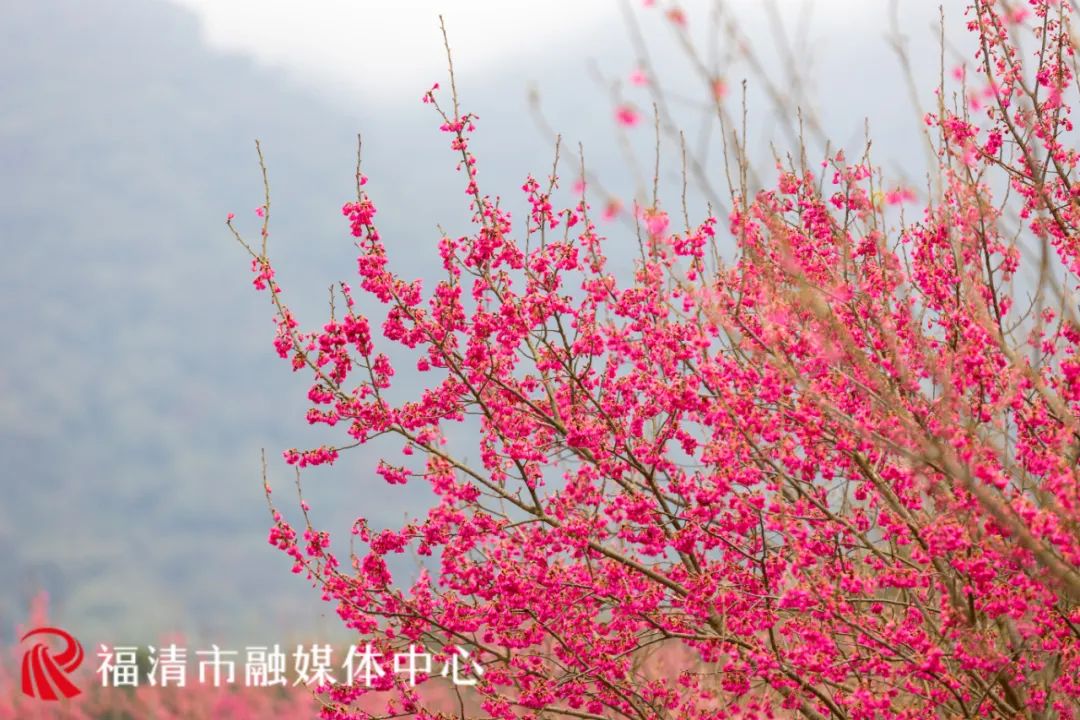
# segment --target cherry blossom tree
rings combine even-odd
[[[257,288],[267,293],[276,311],[276,351],[310,379],[308,423],[327,425],[328,445],[284,454],[297,467],[334,463],[343,448],[393,436],[400,451],[373,468],[390,485],[427,484],[437,499],[425,514],[397,528],[377,530],[357,518],[353,551],[343,563],[304,505],[304,523],[294,528],[276,508],[270,538],[320,588],[357,640],[387,658],[411,646],[471,664],[476,683],[448,707],[436,707],[390,668],[372,683],[328,687],[324,718],[376,717],[355,704],[368,693],[384,693],[383,717],[588,718],[1080,718],[1080,317],[1080,190],[1071,106],[1078,94],[1072,6],[1063,0],[974,0],[963,17],[978,49],[966,74],[943,74],[924,127],[935,165],[925,191],[891,184],[869,157],[833,152],[811,162],[805,150],[777,163],[774,185],[756,190],[737,129],[726,127],[731,164],[699,170],[727,180],[726,212],[694,222],[655,195],[631,206],[637,232],[603,238],[580,181],[575,205],[553,207],[557,174],[523,183],[528,216],[517,219],[482,186],[470,144],[476,119],[436,84],[426,95],[460,169],[473,222],[470,234],[438,240],[445,277],[430,290],[392,270],[376,219],[375,189],[357,169],[357,198],[342,209],[358,249],[358,281],[337,286],[337,309],[319,329],[305,331],[288,306],[268,255],[269,191],[262,209],[262,242],[248,244]],[[428,380],[412,400],[392,401],[391,346]],[[411,552],[429,560],[412,584],[393,578],[386,557]],[[606,258],[629,248],[639,257],[632,278],[619,278]],[[469,421],[479,428],[473,448],[448,444],[447,429]],[[726,86],[706,74],[712,100],[721,108]],[[628,126],[646,118],[620,104],[615,117]],[[434,664],[428,683],[446,682]]]

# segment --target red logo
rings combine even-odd
[[[42,642],[36,643],[24,654],[22,662],[22,692],[28,696],[49,701],[59,700],[61,696],[65,698],[70,698],[80,694],[81,690],[66,677],[81,664],[84,654],[81,644],[66,631],[51,627],[44,627],[32,630],[24,635],[20,641],[25,641],[33,635],[51,635],[64,639],[65,647],[59,654],[53,655],[48,645]]]

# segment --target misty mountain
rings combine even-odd
[[[273,181],[273,241],[283,284],[314,323],[322,317],[326,283],[346,276],[356,261],[340,207],[351,195],[359,118],[245,58],[213,51],[203,44],[193,15],[164,3],[145,0],[43,0],[35,3],[5,2],[0,30],[0,241],[3,245],[0,278],[6,350],[0,363],[0,569],[0,631],[7,637],[33,592],[48,590],[56,620],[89,637],[114,640],[169,631],[251,634],[289,616],[289,627],[299,632],[322,610],[314,592],[288,573],[286,560],[265,542],[269,519],[259,476],[259,450],[265,446],[273,464],[282,448],[303,444],[303,385],[272,352],[271,307],[251,286],[247,256],[223,227],[226,213],[236,212],[239,226],[257,235],[253,209],[263,198],[252,139],[261,138]],[[379,494],[356,483],[349,489],[338,483],[329,494],[343,528],[357,512],[401,514],[398,506],[372,507]],[[371,137],[379,139],[377,107],[363,120]],[[383,172],[382,189],[388,196],[406,193]],[[414,146],[386,146],[381,151],[408,157]],[[292,482],[277,462],[278,480]]]

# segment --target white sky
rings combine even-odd
[[[622,31],[617,3],[612,0],[547,0],[527,3],[504,0],[311,0],[305,4],[291,0],[173,0],[195,11],[201,18],[208,41],[217,47],[244,52],[287,71],[344,89],[357,88],[392,100],[418,98],[431,83],[445,78],[445,54],[438,26],[438,14],[444,14],[454,53],[455,68],[471,75],[508,61],[542,60],[545,45],[575,37],[587,40],[590,34],[612,22]]]
[[[811,52],[796,60],[829,137],[842,143],[861,142],[865,118],[873,119],[878,148],[886,148],[880,133],[917,126],[917,113],[904,111],[899,120],[892,94],[907,100],[896,59],[887,42],[893,0],[655,0],[655,7],[646,10],[642,0],[309,0],[171,0],[197,13],[207,42],[218,48],[250,56],[354,109],[356,99],[373,100],[385,109],[416,103],[433,82],[446,83],[446,58],[437,18],[442,13],[447,24],[459,86],[474,89],[499,76],[523,79],[512,101],[524,104],[525,81],[536,83],[546,101],[588,96],[596,91],[595,80],[588,75],[588,60],[601,59],[605,77],[628,77],[633,68],[632,44],[621,6],[624,1],[638,13],[654,62],[682,55],[663,12],[676,4],[685,9],[692,33],[700,40],[709,32],[711,11],[719,1],[736,16],[754,51],[774,78],[784,80],[773,19],[779,16],[788,44],[798,34]],[[898,4],[898,18],[911,44],[911,57],[928,89],[937,79],[937,4],[926,0]],[[763,99],[755,117],[768,124],[774,108]],[[953,31],[962,29],[960,9],[948,6]],[[669,88],[680,69],[672,64],[664,81]],[[771,15],[766,8],[770,3],[778,9]],[[763,125],[764,136],[776,129]]]
[[[627,36],[618,0],[361,0],[172,0],[200,15],[208,42],[220,48],[243,52],[292,74],[338,91],[360,90],[387,100],[400,101],[419,97],[430,84],[445,77],[445,56],[438,24],[438,14],[445,16],[457,70],[464,76],[475,77],[504,68],[545,62],[545,51],[575,52],[587,58],[597,34]],[[788,23],[801,14],[798,9],[810,1],[815,27],[829,36],[851,37],[851,32],[883,30],[888,0],[774,0]],[[738,15],[760,15],[763,0],[727,0],[727,5],[739,7]],[[681,0],[691,18],[703,19],[712,0]],[[762,43],[772,49],[772,34],[763,31]],[[650,14],[671,3],[659,0]],[[640,12],[643,0],[627,0]],[[928,3],[921,10],[936,8]]]

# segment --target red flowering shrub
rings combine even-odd
[[[773,188],[754,192],[744,180],[732,184],[730,214],[678,230],[660,204],[637,208],[641,260],[627,283],[610,271],[605,256],[627,246],[600,236],[586,201],[558,210],[550,202],[556,178],[523,184],[530,212],[520,223],[480,188],[470,144],[475,119],[429,94],[464,174],[475,229],[438,242],[445,278],[429,291],[392,271],[376,223],[376,205],[364,188],[343,210],[359,248],[357,290],[340,285],[343,312],[315,331],[304,331],[285,303],[266,251],[268,204],[261,247],[250,246],[257,287],[268,292],[277,310],[277,353],[311,377],[309,422],[333,426],[346,446],[392,434],[401,440],[405,458],[381,460],[376,470],[390,484],[428,483],[439,500],[425,515],[397,529],[373,531],[361,517],[353,531],[363,550],[341,565],[326,534],[309,525],[299,533],[278,514],[270,538],[319,584],[358,639],[388,656],[410,645],[459,648],[484,669],[458,716],[506,718],[1080,718],[1080,318],[1080,190],[1071,109],[1078,92],[1069,2],[976,0],[965,16],[978,41],[979,80],[964,80],[978,101],[949,107],[944,86],[925,121],[938,165],[928,198],[886,184],[871,163],[834,154],[818,166],[790,162]],[[391,691],[384,716],[438,717],[406,684],[389,671],[372,686],[342,684],[327,695],[326,718],[371,717],[353,705],[366,692]],[[387,399],[394,374],[386,344],[411,350],[428,386],[407,403]],[[433,559],[411,588],[394,582],[385,556],[408,551]],[[447,428],[468,418],[479,421],[478,446],[466,450],[445,443]],[[332,463],[341,447],[285,453],[297,466]],[[373,330],[364,307],[382,305],[386,321]],[[925,206],[909,223],[892,208],[900,204]],[[618,122],[635,125],[637,111],[622,105]],[[735,245],[737,257],[724,263],[717,248]]]

